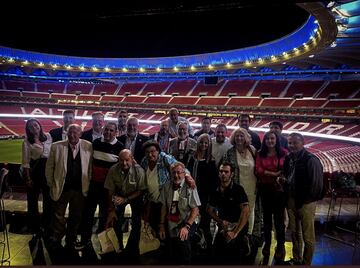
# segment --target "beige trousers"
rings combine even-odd
[[[302,261],[304,265],[311,265],[312,260],[315,249],[315,232],[314,221],[316,206],[316,202],[305,204],[299,209],[296,209],[294,200],[291,196],[288,201],[289,228],[291,232],[293,247],[293,258],[297,261]]]

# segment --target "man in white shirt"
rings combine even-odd
[[[212,140],[212,155],[215,159],[216,164],[217,168],[223,156],[227,151],[228,149],[232,147],[231,143],[229,141],[228,137],[226,137],[227,132],[227,128],[225,124],[222,123],[218,124],[218,125],[215,130],[215,136]]]

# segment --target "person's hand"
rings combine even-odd
[[[111,210],[113,211],[110,211],[107,218],[105,230],[106,229],[110,227],[113,227],[114,226],[114,222],[117,221],[118,217],[117,219],[116,211],[115,210]]]
[[[225,238],[227,242],[228,242],[236,238],[238,234],[232,231],[229,231],[225,233]]]
[[[221,226],[224,231],[227,231],[228,228],[230,224],[231,223],[225,220],[224,219],[221,223]]]
[[[26,185],[28,188],[32,188],[34,184],[33,180],[29,178],[30,179],[26,179]]]
[[[164,240],[166,236],[165,232],[165,228],[164,224],[160,224],[159,229],[159,236],[160,240]]]
[[[189,231],[187,227],[185,226],[181,228],[179,234],[180,240],[183,241],[187,240]]]
[[[115,206],[121,205],[127,203],[128,199],[128,198],[123,197],[114,195],[112,199],[113,202]]]
[[[191,175],[187,174],[185,174],[185,181],[188,186],[193,189],[197,188],[196,187],[196,183],[194,179],[193,179]]]

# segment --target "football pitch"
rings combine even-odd
[[[21,163],[22,151],[22,144],[23,140],[22,139],[19,139],[15,140],[0,140],[0,163],[16,163],[20,164]]]

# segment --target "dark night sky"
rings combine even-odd
[[[128,3],[120,5],[106,5],[103,1],[95,6],[73,7],[51,4],[46,5],[22,4],[20,10],[14,2],[12,9],[0,18],[0,22],[3,26],[0,30],[0,45],[28,50],[66,55],[97,57],[153,57],[185,55],[220,51],[250,46],[270,41],[291,33],[305,22],[308,16],[307,12],[290,1],[285,4],[264,3],[260,4],[255,1],[224,1],[212,4],[208,1],[194,0],[191,5],[181,1],[174,0],[173,4],[163,4],[166,2],[149,1],[144,5],[137,5]]]

